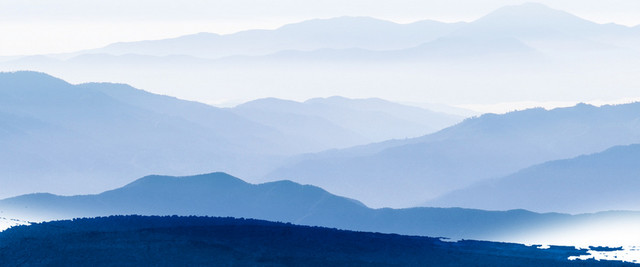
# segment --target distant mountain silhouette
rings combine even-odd
[[[200,33],[170,39],[112,44],[104,48],[86,51],[81,53],[103,53],[115,55],[135,54],[159,56],[176,55],[186,55],[204,58],[217,58],[235,55],[263,55],[285,50],[301,50],[306,51],[327,48],[339,49],[358,48],[374,50],[402,49],[418,45],[432,40],[444,34],[461,27],[465,23],[444,23],[433,21],[421,21],[409,24],[399,24],[387,21],[366,17],[340,17],[328,19],[315,19],[286,25],[274,30],[249,30],[232,34],[222,35],[210,33]]]
[[[428,20],[407,24],[399,24],[367,17],[340,17],[328,19],[316,19],[286,25],[274,30],[251,30],[225,35],[209,33],[201,33],[169,39],[122,43],[113,44],[103,48],[80,52],[79,54],[92,54],[165,56],[176,55],[206,58],[219,58],[231,56],[261,56],[289,50],[302,51],[312,51],[325,49],[336,52],[349,49],[378,50],[402,50],[424,45],[423,50],[431,50],[433,55],[444,52],[450,45],[452,50],[444,53],[454,57],[456,52],[478,53],[497,52],[529,52],[534,50],[524,43],[535,46],[545,40],[569,41],[574,44],[573,48],[612,48],[619,45],[630,48],[629,39],[640,41],[634,28],[613,24],[598,24],[578,17],[572,14],[536,3],[526,3],[502,7],[470,23],[444,23]],[[471,49],[476,51],[466,51],[461,48]],[[349,57],[352,53],[344,53]]]
[[[463,29],[455,31],[450,35],[455,35],[472,34],[476,36],[485,35],[489,35],[510,36],[520,38],[533,38],[551,36],[561,37],[568,36],[577,36],[587,34],[592,34],[595,29],[611,27],[622,28],[627,28],[619,25],[601,25],[578,17],[567,12],[550,8],[542,4],[536,3],[527,3],[519,5],[511,5],[500,8],[476,20]]]
[[[638,188],[640,188],[640,145],[632,145],[611,148],[603,152],[569,159],[548,162],[528,168],[502,178],[485,181],[451,193],[427,203],[433,206],[449,206],[495,210],[506,210],[516,208],[521,208],[541,212],[557,212],[574,213],[591,212],[605,210],[638,210],[640,206],[640,196]]]
[[[43,220],[49,218],[67,218],[116,214],[177,215],[209,215],[243,217],[302,223],[309,221],[324,221],[323,213],[354,214],[368,210],[365,206],[354,200],[334,196],[317,187],[300,185],[287,181],[281,181],[257,185],[250,184],[224,173],[213,173],[206,175],[201,175],[181,178],[164,176],[150,176],[139,179],[121,188],[96,195],[66,197],[47,194],[32,194],[4,200],[1,205],[6,208],[12,206],[20,211],[20,218],[25,214],[36,220]]]
[[[250,177],[261,175],[277,166],[284,157],[296,154],[366,143],[368,139],[354,134],[354,139],[343,138],[344,130],[330,137],[331,129],[320,127],[299,137],[308,125],[314,125],[318,122],[311,116],[300,116],[299,125],[291,124],[288,132],[258,121],[281,120],[279,116],[273,117],[244,117],[232,111],[172,97],[153,94],[123,84],[93,83],[74,85],[42,73],[29,72],[0,73],[0,152],[0,159],[5,163],[0,170],[0,197],[37,192],[53,192],[63,194],[98,192],[117,187],[149,173],[182,174],[222,170]],[[404,111],[404,117],[385,119],[386,127],[395,127],[406,118],[411,119],[429,113],[425,110],[389,104],[389,112]],[[416,134],[417,129],[406,127],[393,132],[400,137]],[[355,106],[348,111],[355,115],[369,110]],[[374,126],[358,133],[366,136],[366,131],[376,131]],[[313,142],[325,138],[323,143]],[[380,127],[379,122],[369,123]],[[439,123],[435,115],[434,122]]]
[[[260,123],[277,129],[282,132],[297,138],[307,138],[308,142],[320,145],[325,144],[333,144],[333,147],[359,145],[393,139],[421,136],[452,125],[462,120],[460,117],[394,103],[379,99],[351,99],[335,96],[327,98],[315,98],[302,103],[271,98],[252,101],[230,109],[232,112]],[[324,149],[331,145],[323,145]],[[321,135],[317,133],[325,132]]]
[[[572,49],[577,50],[585,48],[605,48],[609,46],[621,45],[622,38],[610,38],[614,36],[623,37],[630,37],[638,33],[632,28],[615,24],[599,24],[583,19],[564,11],[553,9],[539,3],[528,3],[520,5],[505,6],[471,23],[466,27],[450,34],[454,36],[472,36],[476,37],[485,36],[503,36],[513,37],[534,45],[544,41],[573,41]],[[581,41],[583,45],[578,45]]]
[[[8,218],[15,218],[28,221],[37,221],[113,215],[117,214],[227,216],[262,219],[315,226],[333,227],[351,230],[447,237],[456,239],[465,238],[526,243],[537,242],[566,242],[561,235],[549,236],[550,229],[569,227],[581,229],[594,223],[623,221],[630,225],[640,221],[640,213],[613,212],[572,216],[564,214],[541,214],[518,210],[500,212],[453,208],[371,209],[354,200],[331,194],[317,187],[297,184],[289,181],[280,181],[254,185],[223,173],[214,173],[185,177],[151,176],[142,178],[124,187],[96,195],[62,196],[47,194],[33,194],[0,200],[0,212]],[[597,245],[603,245],[601,238],[584,231],[583,237]]]
[[[629,97],[638,82],[634,71],[640,58],[640,28],[611,24],[598,24],[537,3],[504,7],[470,23],[444,23],[425,21],[408,24],[399,24],[370,18],[352,17],[313,20],[287,25],[275,30],[252,30],[226,35],[203,33],[169,39],[115,44],[103,48],[62,55],[35,56],[8,60],[0,63],[0,70],[37,70],[79,82],[107,81],[118,82],[207,103],[218,103],[222,100],[237,103],[252,98],[275,97],[289,99],[294,91],[296,99],[335,95],[364,98],[373,96],[401,101],[458,104],[488,104],[525,101],[591,101],[595,99],[612,100]]]
[[[123,85],[104,84],[72,85],[46,74],[31,72],[0,73],[0,142],[3,148],[0,152],[0,157],[5,163],[0,170],[0,186],[4,188],[0,194],[4,197],[37,191],[52,191],[62,193],[96,192],[122,185],[143,173],[161,172],[179,174],[195,170],[206,171],[212,168],[237,169],[239,162],[234,163],[233,156],[245,155],[248,159],[260,153],[278,154],[275,150],[287,151],[283,142],[286,138],[275,130],[250,121],[224,110],[197,103],[151,94]]]
[[[273,265],[336,266],[387,266],[391,265],[414,266],[467,266],[471,265],[506,266],[627,266],[623,262],[593,261],[569,261],[570,256],[587,255],[587,250],[570,247],[552,247],[543,250],[536,247],[516,244],[475,241],[446,242],[435,238],[392,235],[373,233],[344,231],[326,228],[310,227],[256,220],[226,218],[114,216],[113,217],[51,222],[16,228],[0,233],[0,259],[7,265],[89,265],[93,266],[116,265],[205,265],[209,266],[230,265],[255,266]]]
[[[405,207],[421,204],[428,200],[483,180],[504,176],[535,164],[602,151],[613,146],[640,143],[640,103],[598,107],[582,104],[568,108],[559,108],[548,111],[540,108],[508,113],[503,115],[488,114],[466,120],[461,123],[432,134],[413,139],[390,141],[353,148],[301,156],[290,160],[288,164],[268,175],[270,179],[290,179],[298,182],[318,185],[332,192],[361,200],[366,204],[376,207],[390,206],[395,207]]]

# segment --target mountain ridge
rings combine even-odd
[[[314,184],[336,193],[358,199],[373,207],[406,207],[423,203],[430,197],[435,197],[464,184],[466,186],[481,180],[507,175],[535,164],[602,151],[613,146],[640,143],[639,119],[640,103],[597,107],[583,104],[568,108],[559,108],[551,110],[531,109],[499,115],[488,114],[468,119],[451,127],[421,137],[377,143],[348,149],[334,150],[292,158],[281,168],[266,175],[266,179],[289,179],[297,182]],[[421,198],[426,200],[417,202],[411,200]]]
[[[455,124],[460,121],[462,117],[399,104],[377,98],[355,99],[334,96],[326,98],[315,98],[300,102],[271,98],[259,99],[241,104],[229,110],[247,118],[255,118],[257,122],[287,132],[292,131],[291,127],[297,123],[301,117],[314,119],[314,124],[305,123],[305,127],[296,127],[292,136],[304,136],[310,134],[303,131],[296,131],[302,128],[315,133],[317,127],[328,129],[335,128],[336,137],[326,136],[337,140],[351,136],[362,139],[358,142],[351,142],[351,146],[392,139],[420,136]],[[323,143],[323,137],[314,137],[311,142]],[[274,120],[280,116],[282,120]]]
[[[443,196],[425,204],[432,206],[453,206],[494,210],[509,209],[515,207],[541,212],[558,212],[573,213],[592,212],[605,209],[614,210],[630,210],[640,208],[640,199],[633,199],[636,194],[634,188],[638,188],[636,176],[640,173],[640,169],[637,161],[640,156],[640,144],[613,147],[601,152],[579,156],[574,158],[547,162],[524,169],[510,175],[478,183]]]
[[[430,32],[447,32],[449,28],[455,28],[461,24],[451,24],[427,20],[406,24],[401,24],[369,17],[355,17],[345,16],[327,19],[313,19],[295,23],[287,24],[272,30],[254,29],[228,34],[199,33],[167,39],[153,40],[138,42],[126,42],[109,45],[103,48],[88,50],[88,52],[109,51],[113,54],[123,54],[123,52],[112,52],[120,50],[126,51],[128,46],[142,54],[163,56],[172,54],[183,55],[193,55],[194,50],[199,52],[203,58],[218,58],[233,55],[263,55],[289,49],[297,49],[291,45],[297,43],[300,50],[310,50],[322,48],[345,48],[358,47],[374,49],[384,49],[408,47],[424,41],[433,39],[436,33]],[[159,49],[148,47],[141,49],[147,45],[153,45],[157,44],[172,45],[186,41],[196,41],[203,44],[192,43],[188,45],[192,48],[178,52],[161,52],[171,50],[170,46]],[[403,33],[404,28],[411,30],[418,28],[423,29],[419,36]],[[271,42],[275,38],[284,38],[291,44],[284,46],[279,42]],[[392,38],[380,39],[378,31],[384,31],[388,35],[398,37]],[[264,41],[252,41],[261,45],[247,45],[246,39],[257,39]],[[217,48],[217,52],[212,47],[217,42],[229,42]],[[336,37],[346,38],[347,42],[337,41]],[[247,48],[257,49],[262,52],[251,52]],[[316,29],[315,33],[308,34],[309,29]],[[376,30],[370,30],[373,24]],[[325,43],[324,46],[313,43]],[[324,29],[334,29],[328,32]],[[383,40],[389,44],[382,44]],[[234,51],[231,53],[223,51]],[[394,39],[401,39],[395,42]],[[210,45],[202,45],[206,43]]]
[[[524,210],[494,211],[454,208],[372,209],[355,200],[334,195],[318,187],[286,181],[258,184],[250,184],[224,173],[211,173],[186,177],[146,176],[124,187],[94,195],[60,196],[49,194],[33,194],[0,200],[0,211],[3,216],[29,221],[44,221],[85,217],[134,214],[144,215],[225,216],[260,219],[293,223],[305,225],[331,227],[349,230],[416,235],[447,237],[455,239],[477,239],[507,242],[556,244],[569,244],[573,241],[601,245],[630,241],[624,238],[636,238],[633,234],[622,236],[615,234],[606,238],[594,236],[591,232],[579,232],[585,229],[591,229],[608,223],[625,222],[632,226],[634,222],[640,222],[640,212],[605,212],[590,214],[572,215],[556,213],[536,213]],[[584,234],[580,239],[567,239],[568,234],[577,232]],[[553,234],[549,229],[566,229],[566,234]]]
[[[197,102],[147,92],[125,84],[109,83],[90,83],[72,84],[44,73],[34,72],[0,73],[0,143],[3,148],[0,152],[0,157],[7,165],[0,170],[0,187],[7,188],[0,193],[0,198],[38,191],[50,191],[61,194],[93,193],[116,187],[148,173],[161,173],[176,175],[216,170],[225,171],[255,179],[276,166],[289,155],[367,143],[368,138],[386,138],[374,135],[380,125],[395,130],[384,132],[395,136],[420,135],[432,130],[429,126],[443,127],[447,120],[456,120],[457,117],[401,105],[389,104],[387,110],[370,111],[347,103],[340,110],[345,118],[365,118],[356,130],[344,121],[330,120],[319,115],[328,108],[313,109],[308,114],[293,110],[281,117],[258,110],[243,115],[232,109],[218,108]],[[427,123],[423,114],[433,114],[434,124]],[[321,126],[309,131],[306,126]],[[297,123],[292,123],[288,118],[295,118]],[[352,103],[361,102],[354,100],[344,100]],[[403,112],[396,116],[396,109]],[[417,116],[422,118],[418,121],[413,120]]]
[[[504,32],[496,35],[501,38],[515,37],[522,33],[529,34],[537,32],[547,34],[554,32],[560,33],[564,36],[583,36],[589,32],[601,35],[608,29],[617,32],[630,30],[635,28],[612,23],[598,24],[561,10],[555,9],[539,3],[525,3],[518,5],[508,5],[497,9],[480,18],[469,23],[445,23],[432,20],[420,20],[415,22],[402,24],[370,17],[344,16],[325,19],[312,19],[283,25],[275,29],[270,30],[262,29],[252,29],[224,35],[203,32],[166,39],[116,43],[99,49],[88,50],[88,53],[103,52],[118,46],[154,44],[165,42],[173,45],[182,40],[196,40],[202,43],[220,42],[226,38],[233,38],[241,40],[248,38],[292,38],[286,34],[295,33],[296,38],[314,38],[318,35],[334,35],[354,39],[350,42],[368,41],[360,44],[353,43],[349,45],[316,45],[308,48],[290,46],[273,49],[269,52],[255,53],[233,53],[214,57],[206,56],[195,56],[205,58],[220,58],[233,55],[248,56],[262,56],[288,50],[307,52],[322,49],[343,49],[358,48],[366,50],[397,50],[414,48],[441,39],[455,40],[457,37],[467,35],[476,36],[480,33],[486,33],[486,28],[501,28]],[[403,31],[413,31],[423,35],[430,31],[433,37],[413,38],[421,41],[408,39],[410,44],[391,46],[381,49],[370,45],[380,41],[376,40],[375,35],[368,33],[356,39],[348,36],[355,34],[371,31],[367,28],[374,28],[387,34],[393,35],[404,34]],[[187,51],[180,53],[160,53],[155,56],[180,55],[189,55]],[[133,54],[155,55],[142,50]],[[605,41],[602,37],[591,41]],[[523,31],[521,27],[533,27]],[[451,30],[437,29],[439,28],[448,28]],[[121,52],[114,55],[127,54]],[[392,40],[397,38],[387,37]],[[153,51],[147,47],[147,51]],[[510,20],[509,24],[504,22]],[[525,37],[521,35],[518,39]],[[315,32],[310,34],[306,32]]]
[[[451,105],[504,103],[528,101],[545,102],[590,101],[598,100],[613,101],[634,96],[633,89],[637,83],[634,71],[640,58],[640,36],[634,28],[617,25],[590,23],[567,13],[544,7],[542,11],[557,22],[527,19],[524,15],[512,16],[500,15],[504,10],[478,21],[446,26],[441,29],[422,30],[406,25],[390,32],[377,32],[375,24],[363,30],[353,27],[343,31],[329,24],[317,31],[333,33],[333,40],[310,30],[295,35],[306,37],[295,42],[287,36],[274,36],[274,30],[254,31],[237,40],[239,45],[228,45],[227,50],[216,48],[205,41],[195,44],[201,46],[201,50],[194,49],[185,43],[184,50],[175,45],[167,45],[169,50],[156,53],[147,47],[118,51],[95,50],[82,53],[103,53],[99,56],[84,56],[73,59],[56,60],[29,58],[2,63],[0,68],[5,70],[30,69],[47,72],[79,82],[102,81],[124,82],[140,88],[148,88],[189,99],[210,103],[237,102],[252,98],[271,97],[305,99],[321,95],[325,96],[338,94],[359,97],[377,96],[400,101],[446,103]],[[176,56],[188,54],[181,50],[192,51],[191,56],[206,58],[208,51],[227,52],[203,59]],[[535,7],[525,5],[514,8],[526,10],[519,13],[539,13]],[[170,54],[174,56],[162,57],[132,55],[146,53],[161,56]],[[363,43],[351,42],[355,39],[370,40]],[[488,21],[494,16],[500,23]],[[255,33],[255,40],[245,37]],[[338,34],[348,30],[354,34]],[[187,86],[193,90],[179,90]],[[600,88],[611,88],[606,93]],[[321,24],[332,20],[319,20]],[[405,37],[392,38],[399,34]],[[269,42],[260,41],[271,38]]]

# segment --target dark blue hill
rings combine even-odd
[[[569,247],[554,247],[544,250],[524,245],[475,241],[445,242],[435,238],[406,236],[361,232],[354,232],[245,219],[197,217],[161,217],[118,216],[89,219],[78,219],[71,221],[58,221],[13,228],[0,234],[0,259],[4,265],[29,265],[156,266],[196,265],[291,266],[456,266],[627,266],[623,263],[590,261],[568,261],[567,257],[585,254],[586,250],[579,250]]]

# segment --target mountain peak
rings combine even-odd
[[[570,36],[578,36],[585,33],[593,32],[595,23],[585,20],[567,12],[551,8],[545,5],[536,3],[527,3],[519,5],[513,5],[502,7],[471,23],[452,34],[455,37],[460,36],[490,38],[494,39],[507,37],[516,38],[521,41],[533,38],[548,38],[552,36],[563,38]]]
[[[552,8],[542,4],[530,2],[519,5],[511,5],[500,8],[477,20],[477,22],[496,21],[507,23],[529,23],[536,25],[561,25],[565,26],[581,24],[593,24],[593,23],[578,17],[570,13]]]
[[[535,2],[527,2],[525,3],[513,5],[507,5],[501,8],[504,9],[519,9],[521,10],[525,9],[529,10],[550,11],[556,11],[556,10],[548,6],[541,3]]]
[[[14,87],[20,85],[20,87],[40,87],[47,86],[45,87],[62,86],[70,86],[70,84],[62,80],[63,79],[56,78],[48,74],[42,72],[30,71],[17,71],[13,72],[0,72],[0,88],[5,88],[9,86]]]
[[[272,97],[263,98],[257,99],[237,105],[235,108],[269,108],[286,106],[290,106],[301,105],[301,103],[296,101]]]
[[[499,8],[486,16],[497,15],[508,15],[506,14],[515,15],[521,15],[525,14],[530,15],[537,15],[560,14],[570,14],[560,10],[554,9],[546,5],[539,3],[531,2],[527,2],[529,3],[525,3],[517,5],[509,5]]]
[[[234,184],[247,184],[240,179],[223,172],[216,172],[212,173],[204,174],[192,176],[178,177],[169,176],[153,175],[146,176],[128,184],[123,188],[134,188],[154,186],[167,186],[171,183],[179,181],[188,182],[192,182],[197,183],[203,186],[206,184],[225,185]]]

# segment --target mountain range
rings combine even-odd
[[[637,189],[640,185],[640,145],[634,145],[613,147],[603,152],[562,160],[548,162],[530,167],[504,177],[483,181],[463,189],[450,193],[425,204],[432,206],[449,206],[497,210],[504,210],[518,208],[541,212],[566,212],[573,213],[592,212],[606,210],[637,210],[640,205]]]
[[[444,195],[492,179],[519,175],[514,173],[537,164],[600,152],[614,146],[640,143],[639,103],[599,107],[583,104],[574,107],[549,110],[538,108],[499,115],[489,114],[467,119],[460,123],[434,133],[420,136],[448,123],[453,124],[458,117],[396,104],[379,99],[316,98],[303,102],[263,99],[224,109],[150,93],[120,84],[96,83],[73,85],[41,73],[18,72],[0,74],[0,141],[3,147],[0,157],[7,164],[2,169],[3,197],[36,192],[53,192],[59,194],[95,193],[121,186],[138,177],[154,173],[184,175],[195,172],[225,171],[246,177],[251,181],[271,181],[284,179],[320,186],[334,193],[357,199],[372,207],[408,207],[426,205],[471,207],[498,210],[525,207],[534,211],[591,212],[610,209],[633,209],[635,202],[600,202],[600,206],[587,201],[565,201],[566,207],[543,201],[521,207],[504,204],[521,202],[497,195],[477,193],[452,198]],[[633,177],[633,154],[621,154],[621,161],[630,164],[618,178]],[[586,198],[593,193],[593,188],[578,191]],[[553,184],[541,183],[540,187],[552,192]],[[501,205],[487,205],[492,199],[500,199]],[[391,138],[398,139],[366,144]],[[515,186],[527,184],[519,181]]]
[[[407,48],[431,41],[464,25],[464,23],[444,23],[427,20],[406,24],[402,24],[365,17],[345,17],[329,19],[315,19],[286,25],[274,30],[249,30],[232,34],[222,35],[211,33],[201,33],[169,39],[122,43],[116,43],[102,48],[79,52],[83,54],[103,54],[120,55],[133,54],[157,56],[183,55],[209,59],[240,55],[253,56],[270,54],[286,50],[310,51],[324,48],[337,49],[360,48],[370,50],[391,50]]]
[[[169,215],[228,216],[240,218],[252,218],[316,226],[332,227],[341,229],[442,237],[457,239],[472,239],[541,244],[590,245],[628,244],[639,237],[628,226],[637,224],[640,220],[640,214],[636,212],[607,212],[591,214],[573,215],[550,213],[541,214],[522,210],[500,211],[488,211],[454,208],[372,209],[355,200],[333,195],[318,187],[298,184],[288,181],[280,181],[261,184],[250,184],[224,173],[212,173],[186,177],[148,176],[137,180],[121,188],[94,195],[60,196],[49,194],[32,194],[0,200],[0,211],[6,217],[29,221],[41,221],[125,214],[156,215]],[[604,238],[588,231],[608,225],[622,224],[628,225],[615,230],[625,229],[629,231],[624,236],[614,233]],[[563,234],[557,234],[558,229],[564,230]],[[571,235],[582,234],[579,239]]]
[[[61,194],[76,194],[102,191],[124,185],[138,177],[154,173],[181,175],[197,172],[226,171],[250,177],[256,177],[274,168],[287,156],[303,153],[367,143],[380,138],[401,138],[418,135],[420,131],[430,132],[447,123],[456,123],[457,117],[416,108],[389,103],[381,100],[315,99],[325,106],[341,106],[342,113],[364,121],[348,129],[345,122],[332,121],[313,115],[322,112],[308,105],[308,113],[292,110],[287,114],[271,113],[267,118],[260,112],[240,115],[239,109],[222,109],[203,104],[150,93],[123,84],[97,83],[73,85],[43,73],[27,72],[0,73],[0,143],[2,147],[0,158],[4,163],[0,171],[0,196],[5,197],[26,193],[51,191]],[[306,127],[319,121],[325,123],[310,132]],[[376,136],[377,127],[396,128]],[[367,107],[383,102],[388,105],[374,110]],[[288,123],[290,115],[295,116],[298,124]],[[426,114],[430,115],[419,122],[415,118]],[[261,107],[265,111],[271,108],[269,104]],[[386,120],[378,121],[372,119],[379,116]]]
[[[157,171],[172,173],[230,166],[232,155],[245,154],[250,150],[254,151],[267,150],[269,146],[276,147],[273,139],[266,141],[265,136],[278,136],[278,132],[247,120],[226,111],[200,104],[183,101],[175,106],[161,105],[156,108],[166,110],[191,108],[191,111],[200,111],[194,117],[208,118],[215,122],[206,124],[180,117],[178,112],[169,115],[119,100],[103,93],[92,85],[73,85],[44,74],[30,72],[0,73],[0,113],[2,117],[0,140],[3,148],[0,157],[4,163],[1,171],[2,195],[6,197],[20,193],[51,191],[63,193],[100,191],[125,184],[135,177]],[[125,86],[114,86],[134,94],[144,95],[158,102],[181,102],[169,97],[154,96]]]
[[[611,24],[597,24],[543,5],[531,3],[501,8],[474,21],[466,23],[442,23],[431,21],[401,24],[364,17],[345,17],[306,21],[271,30],[252,30],[226,35],[207,33],[178,37],[173,39],[114,44],[103,48],[62,55],[39,55],[20,58],[9,58],[0,64],[0,70],[10,71],[27,69],[45,72],[75,83],[102,81],[125,83],[154,92],[207,103],[239,103],[259,98],[272,97],[302,99],[339,95],[355,98],[379,97],[396,101],[431,102],[454,104],[490,104],[519,101],[613,101],[634,96],[633,89],[637,83],[635,70],[640,59],[640,28]],[[600,88],[609,88],[606,94]]]
[[[299,22],[271,30],[251,30],[230,34],[199,33],[170,39],[120,43],[74,53],[0,58],[0,238],[23,244],[37,239],[6,239],[21,229],[35,229],[44,248],[53,243],[41,230],[54,225],[89,225],[97,222],[164,223],[187,222],[233,223],[219,232],[274,234],[263,226],[280,227],[267,243],[298,230],[306,241],[353,230],[378,233],[348,233],[351,239],[435,241],[438,248],[486,249],[487,243],[461,242],[448,244],[441,240],[474,239],[531,244],[635,246],[640,238],[640,178],[640,102],[634,102],[640,82],[640,27],[596,23],[536,3],[503,7],[471,22],[445,23],[427,20],[404,24],[364,17],[343,17]],[[180,237],[157,228],[134,229],[106,228],[57,238],[74,241],[74,237],[98,236],[104,240],[130,240],[131,235],[164,239],[156,244],[203,244],[215,251],[253,251],[247,244],[232,248],[202,240],[203,226],[179,228]],[[503,105],[527,102],[581,103],[561,108],[533,108],[469,117],[442,112],[470,113],[457,107]],[[116,217],[44,223],[37,222],[116,215]],[[322,256],[295,253],[274,256],[277,260],[301,254],[316,260]],[[25,249],[8,250],[5,246],[0,254],[23,255]],[[423,103],[438,103],[441,111],[425,109]],[[443,237],[444,238],[402,237],[388,234]],[[207,215],[250,219],[211,219]],[[554,248],[549,254],[566,255]],[[626,103],[596,105],[584,103]]]
[[[328,19],[317,19],[289,24],[273,30],[251,30],[225,35],[210,33],[193,34],[170,39],[112,44],[102,48],[78,52],[71,54],[106,54],[120,56],[130,54],[162,57],[167,56],[189,56],[199,58],[212,59],[233,56],[260,56],[286,51],[342,50],[354,48],[371,51],[394,51],[419,47],[428,43],[453,42],[473,45],[473,40],[505,40],[510,38],[535,50],[547,48],[548,42],[563,42],[583,45],[574,48],[591,48],[595,49],[620,47],[637,49],[640,39],[637,35],[640,31],[637,27],[630,27],[614,24],[597,24],[560,10],[556,10],[538,3],[526,3],[521,5],[504,6],[470,23],[445,23],[429,20],[425,20],[407,24],[402,24],[366,17],[340,17]],[[58,55],[63,58],[71,55]]]
[[[506,176],[525,168],[553,160],[567,159],[585,154],[600,152],[614,146],[640,143],[640,103],[597,107],[581,103],[573,107],[548,110],[540,108],[513,112],[501,115],[489,114],[467,119],[458,124],[435,133],[416,138],[389,141],[339,150],[335,150],[295,157],[282,167],[267,175],[267,179],[289,179],[301,183],[317,185],[337,194],[354,198],[374,207],[405,207],[416,206],[457,189],[488,179]],[[633,155],[629,154],[622,161],[632,161]],[[548,211],[555,209],[551,206],[542,210]]]
[[[367,99],[348,99],[343,97],[336,96],[327,98],[314,98],[301,103],[272,98],[255,100],[237,106],[229,110],[244,117],[274,128],[291,136],[313,137],[306,141],[317,144],[323,142],[324,137],[330,144],[323,147],[339,148],[339,142],[335,141],[353,135],[356,141],[344,142],[344,147],[384,141],[391,139],[398,139],[421,136],[447,127],[462,121],[462,117],[429,111],[424,109],[399,104],[375,98]],[[332,128],[336,128],[334,137],[328,134],[318,135],[319,131],[328,132]]]
[[[574,192],[582,198],[547,197],[544,193],[517,191],[518,187],[543,189],[547,192],[565,192],[579,175],[577,170],[558,171],[554,177],[565,180],[565,185],[554,188],[554,183],[540,183],[538,187],[526,186],[533,178],[512,178],[521,175],[517,172],[534,165],[603,151],[611,147],[640,143],[639,103],[597,107],[585,104],[552,110],[532,109],[499,115],[489,114],[467,119],[460,123],[434,133],[420,136],[455,121],[457,117],[375,99],[317,98],[303,102],[263,99],[224,109],[150,93],[120,84],[96,83],[73,85],[41,73],[19,72],[0,74],[0,141],[3,147],[0,157],[6,164],[2,169],[3,197],[36,192],[51,192],[64,195],[100,192],[126,184],[138,177],[154,173],[184,175],[195,172],[225,171],[246,177],[251,181],[272,181],[285,179],[319,186],[337,194],[357,199],[372,207],[457,206],[497,210],[524,208],[536,211],[577,213],[616,209],[634,209],[633,191],[628,191],[629,201],[592,202],[585,200],[607,182],[594,183]],[[468,194],[452,193],[500,177],[515,181],[503,192],[518,192],[531,197],[518,199],[480,188]],[[620,162],[628,164],[614,173],[621,174],[608,179],[626,185],[633,182],[633,153],[622,153]],[[601,172],[612,166],[603,159],[601,165]],[[537,199],[562,200],[562,205]],[[562,168],[572,168],[568,161],[563,161]],[[366,144],[391,138],[398,139]]]

